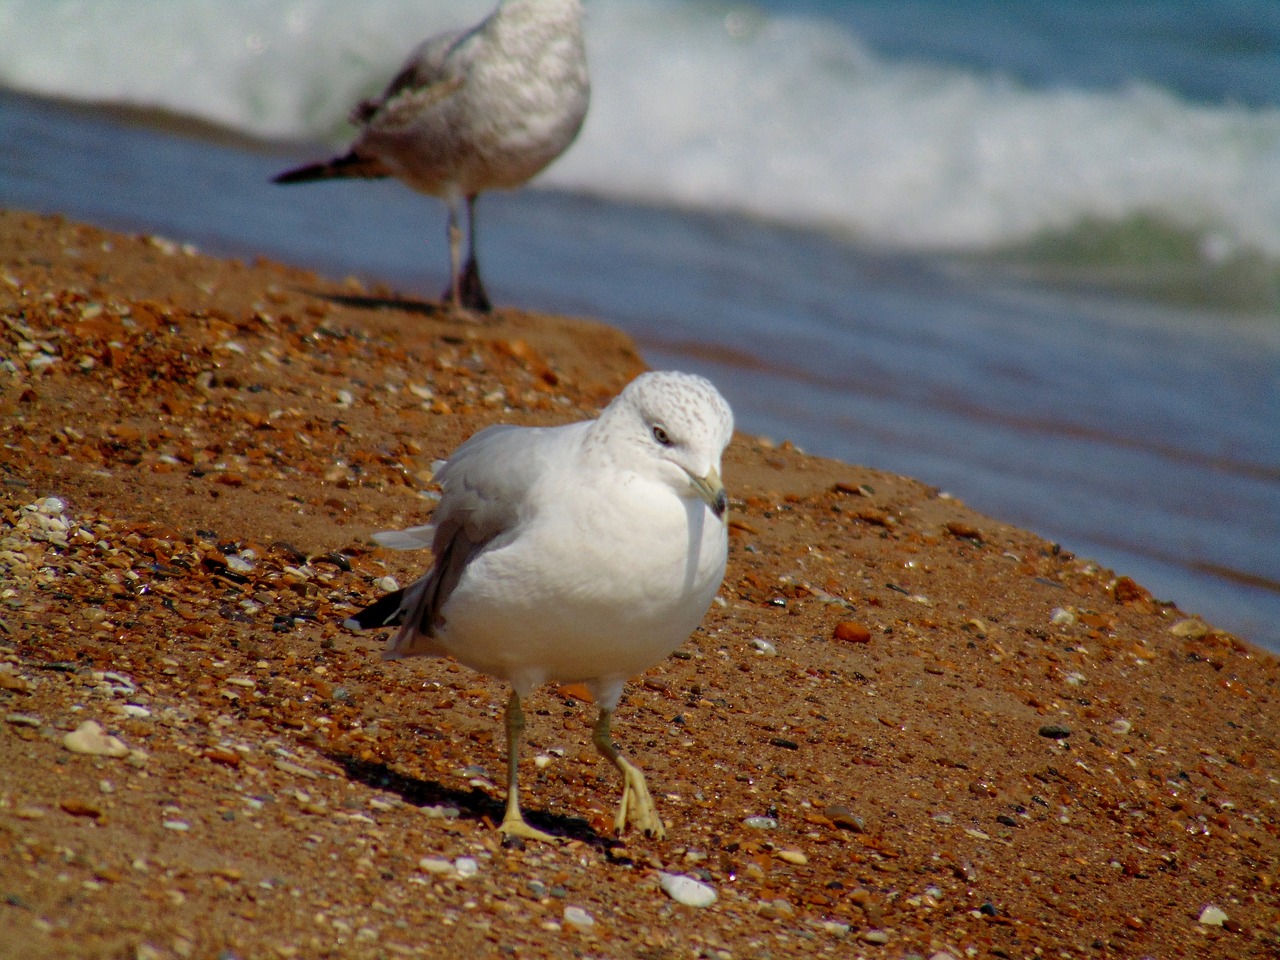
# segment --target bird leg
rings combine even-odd
[[[468,257],[458,281],[458,292],[461,298],[461,304],[468,309],[483,313],[492,312],[492,304],[484,288],[479,274],[476,250],[475,211],[476,195],[471,195],[466,198],[468,217]]]
[[[623,757],[612,740],[610,729],[613,711],[602,707],[599,712],[593,735],[593,742],[599,752],[613,763],[622,775],[624,781],[622,798],[615,821],[615,831],[620,834],[625,830],[628,822],[648,835],[661,839],[665,836],[665,828],[658,814],[648,789],[643,773]]]
[[[506,728],[508,743],[507,771],[508,775],[508,787],[506,811],[499,829],[504,836],[549,842],[554,842],[556,838],[527,824],[523,817],[519,804],[518,785],[518,763],[521,744],[525,728],[525,720],[518,694],[513,690],[506,706]]]
[[[447,227],[447,238],[450,256],[450,282],[442,298],[451,309],[455,310],[461,308],[461,286],[460,269],[461,233],[458,220],[457,200],[451,197],[447,201],[448,212]]]

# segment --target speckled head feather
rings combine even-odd
[[[647,437],[655,426],[661,427],[672,440],[698,446],[714,452],[716,460],[730,441],[734,425],[732,412],[727,402],[712,383],[702,376],[676,371],[652,371],[638,376],[611,402],[599,418],[604,423],[630,416],[635,416]]]
[[[617,440],[625,438],[625,448],[643,450],[646,455],[631,462],[633,468],[654,471],[686,496],[692,492],[704,497],[715,489],[721,502],[724,494],[719,485],[720,459],[733,433],[733,416],[728,403],[709,380],[697,375],[680,372],[660,371],[645,373],[633,380],[604,410],[584,442],[584,448],[611,458],[623,455]],[[718,515],[723,514],[723,502],[717,504],[715,495],[707,502]],[[710,489],[702,481],[715,478]]]
[[[642,374],[630,383],[613,403],[633,405],[649,427],[660,423],[671,436],[703,437],[709,446],[721,452],[727,446],[733,431],[733,415],[728,403],[711,382],[699,375],[673,371],[657,371]]]

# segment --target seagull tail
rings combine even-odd
[[[407,587],[388,593],[344,621],[344,626],[352,631],[393,627],[400,628],[388,642],[382,654],[383,660],[398,660],[410,657],[443,655],[430,632],[424,633],[419,628],[422,618],[422,607],[434,582],[429,573]]]
[[[389,175],[384,166],[377,160],[359,156],[354,151],[326,161],[311,163],[285,171],[275,176],[272,182],[279,184],[291,184],[330,179],[351,178],[361,178],[374,179],[385,177]]]
[[[400,589],[387,594],[344,621],[344,626],[352,630],[372,629],[399,626],[403,623],[406,611],[404,605],[405,589]]]

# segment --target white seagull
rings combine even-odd
[[[476,258],[475,201],[483,190],[519,188],[569,148],[583,124],[590,98],[580,0],[503,0],[489,16],[473,28],[439,34],[418,45],[381,96],[359,103],[350,119],[361,131],[345,155],[282,172],[273,182],[285,184],[327,179],[396,177],[414,189],[447,202],[451,281],[444,295],[451,307],[487,312],[493,308],[479,276]],[[460,268],[461,237],[459,207],[464,199],[468,210],[468,258]]]
[[[720,477],[721,457],[734,429],[731,409],[713,385],[699,375],[656,371],[636,377],[595,420],[547,428],[491,426],[462,444],[436,474],[443,492],[429,525],[374,536],[378,543],[395,549],[432,548],[434,566],[414,584],[386,595],[345,622],[350,629],[400,627],[382,654],[388,661],[413,656],[451,656],[471,668],[511,683],[506,712],[508,794],[502,834],[538,840],[554,839],[524,822],[518,796],[518,760],[525,723],[521,702],[547,682],[586,684],[599,710],[593,737],[594,746],[622,773],[624,788],[614,827],[620,834],[629,824],[658,838],[666,834],[641,771],[622,756],[611,738],[611,720],[627,680],[671,654],[701,622],[723,579],[727,558],[726,497]]]

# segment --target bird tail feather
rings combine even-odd
[[[344,626],[352,631],[393,627],[400,628],[388,641],[383,651],[382,660],[395,660],[419,656],[441,656],[442,652],[430,632],[422,630],[423,610],[434,581],[430,574],[408,586],[386,594],[344,621]]]
[[[279,184],[288,184],[310,182],[329,179],[352,178],[378,179],[389,175],[384,166],[378,160],[359,156],[354,151],[326,161],[311,163],[285,171],[275,176],[272,182]]]
[[[404,621],[406,610],[404,603],[405,589],[400,589],[386,594],[351,617],[344,621],[344,626],[352,630],[376,629],[401,625]]]

